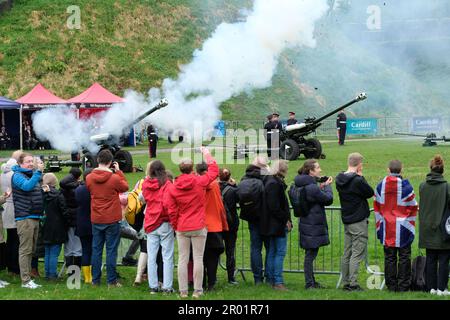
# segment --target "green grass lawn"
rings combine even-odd
[[[347,145],[340,147],[335,143],[324,143],[323,148],[328,158],[320,161],[324,175],[336,176],[339,172],[346,169],[347,155],[352,152],[361,152],[365,158],[364,173],[370,185],[374,186],[386,175],[386,167],[389,160],[396,158],[404,163],[404,177],[410,179],[416,193],[428,170],[428,162],[434,154],[441,153],[446,159],[450,146],[440,145],[434,148],[424,148],[419,141],[400,141],[396,140],[378,141],[349,141]],[[402,299],[443,299],[424,293],[409,293],[395,294],[382,290],[367,290],[362,293],[349,293],[335,289],[339,276],[334,274],[317,274],[316,277],[319,282],[326,285],[330,289],[305,291],[303,273],[285,273],[285,283],[291,290],[285,293],[275,292],[267,286],[254,287],[251,272],[244,271],[246,282],[238,275],[239,285],[234,287],[227,284],[225,271],[219,267],[217,291],[206,295],[205,299],[357,299],[374,299],[379,300]],[[145,285],[137,288],[131,286],[136,272],[134,267],[119,267],[120,274],[124,276],[124,287],[119,289],[107,289],[105,284],[97,289],[83,284],[80,290],[68,290],[64,282],[58,283],[47,283],[43,280],[39,281],[44,288],[31,292],[21,288],[19,278],[13,279],[2,272],[0,278],[12,282],[10,287],[1,291],[3,299],[157,299],[177,299],[177,295],[163,296],[151,296],[147,291]],[[316,260],[316,271],[339,271],[340,256],[343,249],[343,230],[338,211],[328,211],[331,244],[321,249]],[[293,218],[295,227],[289,236],[288,253],[285,262],[285,270],[302,270],[304,253],[298,246],[297,219]],[[249,237],[246,223],[242,221],[238,239],[236,258],[238,268],[249,269],[250,265],[249,250]],[[383,270],[383,249],[375,237],[374,217],[372,215],[369,229],[368,262]],[[234,177],[238,180],[242,177],[249,160],[244,163],[228,163],[221,165],[230,168]],[[171,153],[158,153],[158,159],[162,160],[168,168],[178,175],[177,163],[173,162]],[[304,159],[290,162],[287,183],[291,184]],[[134,158],[135,163],[145,168],[149,160],[147,154],[136,154]],[[366,288],[367,281],[375,278],[361,266],[360,283]],[[127,177],[131,188],[144,174],[142,173],[129,173]],[[413,257],[418,254],[417,239],[413,245]],[[340,206],[336,190],[333,206]],[[56,175],[60,178],[68,173],[66,169]],[[223,153],[218,151],[216,157],[222,160]],[[176,272],[174,286],[177,287]],[[123,255],[125,247],[119,251]],[[223,265],[226,260],[222,257]]]

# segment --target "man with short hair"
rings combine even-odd
[[[362,289],[358,283],[358,273],[361,261],[363,261],[366,253],[368,237],[368,218],[370,215],[370,211],[367,199],[374,197],[374,191],[364,178],[362,173],[363,167],[363,156],[358,153],[353,153],[348,156],[348,170],[339,174],[336,178],[336,186],[340,197],[342,220],[345,232],[344,251],[342,261],[342,277],[345,291],[361,291]]]
[[[413,188],[407,179],[403,179],[401,175],[403,167],[399,160],[391,160],[388,166],[388,174],[377,186],[375,192],[374,209],[376,217],[376,221],[377,237],[384,246],[385,260],[385,278],[387,287],[391,291],[408,291],[411,283],[411,245],[414,240],[415,232],[415,221],[418,208]]]
[[[86,178],[86,185],[91,196],[91,216],[93,236],[92,247],[92,285],[100,285],[103,248],[106,242],[106,261],[107,279],[108,287],[121,287],[121,285],[117,280],[116,264],[118,247],[120,240],[120,222],[122,219],[122,211],[119,198],[119,194],[127,191],[129,187],[124,175],[120,170],[117,162],[113,162],[113,154],[108,150],[103,150],[97,155],[98,167],[93,170]],[[113,169],[110,168],[112,163]]]
[[[262,252],[263,244],[266,251],[266,256],[264,266],[264,270],[266,270],[266,278],[267,276],[267,262],[269,243],[269,239],[261,234],[260,216],[264,209],[265,202],[264,195],[264,180],[269,174],[269,168],[267,162],[267,158],[263,156],[257,156],[251,164],[246,169],[245,175],[241,178],[241,184],[238,189],[237,194],[240,195],[240,218],[247,221],[250,234],[250,253],[251,267],[254,278],[255,285],[263,284],[264,280]],[[260,190],[252,190],[257,197],[252,205],[245,205],[243,202],[244,187],[246,183],[254,185],[255,187],[259,185]],[[259,183],[253,183],[250,181],[257,182]],[[250,180],[243,183],[246,180]]]
[[[43,204],[43,198],[40,184],[44,165],[40,158],[37,162],[37,170],[34,170],[34,159],[32,155],[28,153],[23,153],[19,156],[18,165],[12,167],[13,174],[12,179],[12,189],[15,217],[20,245],[19,246],[19,264],[23,288],[35,289],[39,287],[31,278],[31,262],[36,248],[39,230],[39,221],[44,211]]]

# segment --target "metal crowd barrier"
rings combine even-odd
[[[335,275],[339,276],[338,280],[336,284],[337,289],[340,285],[342,280],[341,269],[341,258],[343,254],[344,242],[344,226],[341,219],[341,207],[325,207],[326,212],[330,244],[319,249],[319,253],[314,263],[314,270],[315,274],[320,274]],[[381,271],[384,263],[381,259],[384,257],[382,251],[383,247],[378,240],[376,236],[375,221],[375,216],[371,213],[369,220],[369,235],[365,258],[365,269],[367,273],[384,277],[384,272]],[[293,228],[288,235],[287,254],[285,258],[284,268],[283,272],[290,273],[304,273],[303,265],[304,257],[304,250],[300,248],[299,242],[298,219],[293,217]],[[247,222],[241,220],[236,247],[236,274],[240,274],[245,281],[245,272],[251,272],[250,261],[250,236]],[[384,288],[384,279],[380,288]],[[226,270],[221,260],[221,267]],[[375,264],[380,268],[372,268]],[[263,262],[265,256],[263,248]]]

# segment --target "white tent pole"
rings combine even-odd
[[[20,107],[19,115],[20,137],[20,149],[23,150],[23,117],[22,112],[23,114],[22,104]]]

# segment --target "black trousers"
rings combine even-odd
[[[6,263],[8,272],[14,273],[16,274],[20,274],[19,261],[19,243],[20,245],[19,239],[16,228],[12,229],[7,229],[6,253]]]
[[[216,248],[206,248],[204,254],[204,266],[205,272],[204,283],[207,284],[208,288],[213,288],[217,280],[217,272],[219,261],[220,255],[223,251],[223,250]]]
[[[156,136],[154,137],[149,137],[149,152],[150,158],[154,158],[156,157],[156,153],[157,149],[158,138]]]
[[[344,145],[345,141],[346,133],[346,125],[340,125],[339,128],[339,145]]]
[[[314,274],[313,264],[318,254],[319,249],[317,248],[313,248],[315,249],[305,249],[304,267],[305,281],[305,287],[307,288],[312,287],[316,283],[315,279]]]
[[[448,285],[450,250],[438,250],[426,249],[426,281],[428,292],[432,289],[438,289],[442,291],[446,289]]]
[[[267,138],[267,155],[270,159],[271,155],[271,150],[272,146],[271,142],[271,138],[269,135]]]
[[[92,239],[93,239],[92,235],[88,235],[86,236],[81,236],[80,239],[82,247],[82,256],[81,265],[84,266],[89,266],[91,265],[92,247]]]
[[[411,283],[411,245],[403,248],[384,247],[385,261],[385,277],[386,285],[390,291],[408,291],[410,287]]]
[[[223,236],[224,240],[226,257],[226,265],[228,277],[228,281],[235,281],[234,275],[235,273],[236,265],[235,254],[237,235],[237,230],[235,231],[227,232],[223,232]]]

